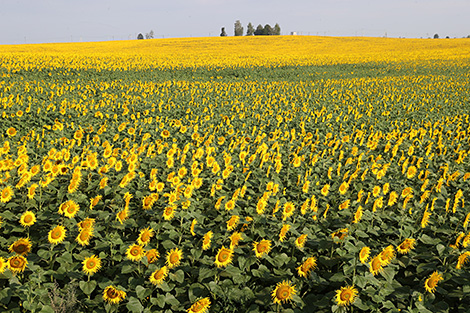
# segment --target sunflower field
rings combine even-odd
[[[455,312],[470,311],[470,39],[425,40],[409,39],[270,36],[250,38],[187,38],[113,42],[0,46],[0,312],[13,312]]]

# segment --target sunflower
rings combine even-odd
[[[174,249],[173,249],[167,253],[166,263],[169,269],[171,269],[179,265],[183,256],[182,252],[180,249],[176,248]]]
[[[79,234],[76,238],[75,240],[82,246],[87,246],[89,243],[90,238],[91,240],[92,235],[92,231],[89,229],[82,229]]]
[[[374,276],[381,272],[383,270],[383,266],[382,261],[380,255],[378,255],[371,259],[371,260],[369,263],[370,267],[370,271]]]
[[[126,292],[120,290],[113,286],[108,286],[104,289],[103,294],[103,299],[107,302],[112,304],[116,304],[122,301],[126,296]]]
[[[171,220],[175,215],[175,213],[176,207],[172,206],[169,206],[164,209],[163,216],[165,220]]]
[[[33,225],[36,221],[36,218],[34,213],[30,211],[27,211],[23,213],[20,218],[20,224],[24,227],[29,227]]]
[[[431,214],[427,209],[426,209],[423,215],[421,222],[421,227],[424,228],[426,227],[429,222],[429,218]]]
[[[465,265],[470,257],[470,252],[469,251],[462,253],[458,258],[458,263],[457,261],[456,269],[461,269],[463,265]]]
[[[145,251],[142,246],[137,244],[130,245],[126,252],[126,256],[129,260],[138,262],[139,261],[142,259],[145,254]]]
[[[352,223],[358,223],[361,219],[363,214],[363,210],[362,206],[359,206],[354,215],[354,221],[353,219]]]
[[[230,249],[233,249],[238,246],[239,241],[242,240],[243,240],[242,234],[236,231],[230,237],[230,241],[231,241],[230,245]]]
[[[129,218],[129,210],[128,208],[124,208],[124,209],[120,211],[116,214],[116,219],[121,223],[119,224],[123,224],[123,222]]]
[[[30,238],[23,238],[19,239],[9,246],[9,251],[17,254],[22,256],[26,256],[31,250],[32,245],[30,240],[28,239]]]
[[[289,230],[291,226],[292,225],[287,224],[284,224],[281,229],[279,236],[279,239],[282,243],[285,240],[287,233]]]
[[[330,186],[329,184],[325,184],[321,191],[321,194],[326,197],[328,195]]]
[[[167,130],[163,130],[161,133],[162,138],[166,139],[167,138],[170,136],[170,132]]]
[[[231,231],[232,230],[236,228],[239,222],[239,218],[240,219],[238,215],[233,215],[227,222],[227,230]]]
[[[147,258],[147,262],[150,264],[156,262],[157,260],[160,256],[159,252],[155,249],[151,249],[147,251],[145,255]]]
[[[59,208],[59,213],[64,215],[69,218],[73,218],[79,210],[80,208],[78,204],[74,201],[72,200],[68,200],[60,205]]]
[[[304,246],[306,242],[307,236],[307,234],[302,234],[302,235],[298,237],[295,241],[295,245],[298,247],[296,248],[303,249]]]
[[[14,137],[17,133],[16,129],[13,127],[11,127],[7,129],[7,132],[6,132],[9,137]]]
[[[103,196],[99,195],[91,199],[90,200],[90,210],[94,210],[92,209],[98,204],[102,197]]]
[[[210,307],[210,305],[211,303],[209,298],[208,297],[197,300],[195,303],[194,302],[191,306],[187,311],[187,313],[206,313]]]
[[[295,207],[293,203],[291,202],[286,202],[284,205],[283,216],[283,220],[287,219],[288,217],[292,216],[295,210]]]
[[[11,257],[7,260],[7,265],[11,272],[15,273],[13,274],[19,273],[24,271],[28,262],[27,262],[26,258],[20,255],[16,255]]]
[[[332,233],[331,236],[334,241],[336,237],[339,241],[336,241],[336,243],[337,243],[342,240],[346,237],[348,233],[348,229],[346,228],[344,228]]]
[[[0,257],[0,274],[4,272],[6,267],[7,267],[7,263],[3,257]]]
[[[66,230],[64,226],[60,225],[56,226],[56,227],[49,231],[48,236],[48,241],[52,244],[58,244],[62,242],[65,239],[66,235]]]
[[[104,177],[100,180],[99,187],[100,185],[100,189],[104,189],[107,185],[108,179],[108,177]]]
[[[11,199],[14,195],[14,194],[13,190],[11,186],[6,186],[8,187],[3,188],[0,194],[0,202],[6,203],[11,200]]]
[[[317,261],[315,257],[308,257],[307,260],[302,263],[302,265],[297,268],[298,274],[299,276],[307,278],[306,277],[308,276],[309,272],[315,269],[317,264],[316,261]]]
[[[367,261],[369,257],[370,253],[370,248],[366,246],[362,248],[359,253],[359,259],[362,264],[365,264]]]
[[[269,253],[269,252],[271,249],[271,241],[269,240],[264,240],[264,239],[259,242],[254,242],[253,245],[253,251],[255,251],[256,257],[260,258],[265,254]]]
[[[34,183],[34,184],[31,185],[28,189],[27,197],[30,199],[33,199],[36,193],[36,188],[37,190],[38,185]]]
[[[406,254],[414,248],[416,240],[415,239],[407,238],[401,244],[397,246],[397,252],[401,254]]]
[[[424,285],[427,292],[434,293],[435,290],[438,282],[443,279],[442,275],[441,275],[436,271],[435,271],[427,278]]]
[[[278,283],[272,293],[272,296],[274,303],[282,304],[282,302],[287,302],[293,299],[293,295],[296,293],[295,286],[295,285],[292,286],[290,281],[284,281],[279,283]]]
[[[82,270],[88,275],[90,276],[97,272],[101,267],[101,260],[100,258],[95,256],[95,255],[90,256],[92,257],[84,258],[86,259],[82,262],[83,266]]]
[[[384,266],[388,265],[395,257],[395,251],[393,245],[389,245],[380,252],[379,257],[381,258],[381,262],[383,265]]]
[[[411,166],[407,169],[407,173],[406,175],[408,179],[412,179],[416,174],[417,172],[417,168],[415,166]]]
[[[335,299],[336,303],[340,306],[347,306],[353,303],[358,294],[358,292],[356,288],[349,286],[345,286],[347,287],[341,287],[341,289],[336,291],[336,295]]]
[[[154,271],[150,276],[150,282],[154,285],[159,285],[163,283],[169,272],[167,266],[163,266],[163,267]]]
[[[204,236],[203,238],[203,242],[202,249],[205,250],[209,249],[211,244],[211,239],[213,235],[213,233],[212,231],[208,231]]]
[[[154,235],[154,231],[152,228],[148,227],[140,230],[140,233],[138,238],[137,241],[139,245],[143,246],[147,245],[150,241],[150,240]]]
[[[347,191],[349,187],[349,186],[348,182],[344,181],[343,181],[339,188],[339,193],[342,195],[344,195]]]
[[[342,203],[339,205],[339,210],[343,210],[348,208],[350,204],[350,200],[348,199],[346,200]]]
[[[229,265],[232,261],[233,257],[233,250],[225,248],[223,245],[222,248],[220,248],[215,259],[215,263],[217,267],[225,267]]]
[[[381,187],[379,186],[375,186],[373,189],[372,194],[374,197],[378,197],[381,191]]]
[[[197,223],[197,219],[193,219],[191,223],[190,230],[191,235],[194,236],[197,234],[194,232],[195,226]]]

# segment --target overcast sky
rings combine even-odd
[[[120,40],[135,39],[139,33],[145,34],[153,29],[156,38],[218,36],[222,27],[226,28],[228,35],[233,35],[233,25],[236,20],[240,20],[246,33],[246,26],[250,21],[255,27],[259,24],[280,25],[282,35],[294,32],[305,35],[338,36],[379,36],[415,38],[424,38],[431,37],[436,33],[443,37],[462,37],[470,35],[470,0],[276,0],[77,0],[0,0],[0,44],[7,44]]]

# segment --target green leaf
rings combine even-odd
[[[143,312],[144,307],[143,307],[141,303],[137,298],[133,297],[129,297],[129,298],[128,302],[126,306],[129,311],[134,313],[138,313]]]
[[[39,313],[55,313],[54,309],[50,306],[48,305],[44,305]]]
[[[146,297],[146,288],[142,287],[144,286],[138,285],[135,289],[137,297],[142,300],[143,299]]]
[[[93,292],[97,285],[97,282],[93,280],[91,281],[80,281],[79,284],[80,289],[87,295],[89,295]]]
[[[175,307],[179,306],[180,303],[179,302],[171,293],[167,293],[165,296],[165,302],[169,304],[173,307]]]

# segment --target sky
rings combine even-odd
[[[246,33],[246,25],[250,22],[255,26],[268,24],[273,26],[277,23],[281,26],[281,35],[288,35],[294,32],[300,35],[329,36],[357,36],[421,38],[433,37],[436,33],[442,38],[467,37],[470,33],[470,0],[275,0],[89,0],[0,0],[0,44],[12,44],[60,42],[80,42],[136,39],[139,33],[145,34],[153,30],[155,38],[196,37],[219,36],[223,26],[229,36],[233,36],[235,20],[240,20]]]

